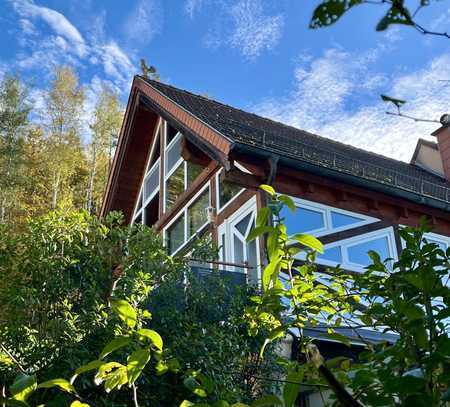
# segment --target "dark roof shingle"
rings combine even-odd
[[[320,136],[253,114],[163,83],[146,79],[149,84],[174,102],[200,119],[207,124],[215,129],[232,142],[267,150],[298,160],[370,180],[449,203],[450,201],[450,184],[444,179],[428,172],[414,165],[399,161]]]

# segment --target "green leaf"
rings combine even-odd
[[[314,29],[328,26],[333,24],[341,18],[348,10],[354,6],[361,4],[363,0],[323,0],[321,4],[314,10],[312,18],[310,24],[310,28]]]
[[[400,107],[407,102],[404,100],[399,99],[395,98],[385,95],[381,94],[381,99],[385,102],[389,102],[394,104],[395,106]]]
[[[142,372],[146,365],[150,359],[150,350],[146,349],[140,349],[133,352],[128,358],[127,370],[128,372],[128,382],[130,385],[135,382]]]
[[[258,212],[256,220],[256,227],[265,226],[266,226],[267,221],[271,213],[270,209],[267,207],[262,207]]]
[[[279,194],[278,199],[291,210],[291,212],[295,213],[297,209],[294,202],[292,198],[286,195],[280,195]]]
[[[281,258],[277,258],[273,260],[264,268],[262,280],[264,290],[267,290],[273,277],[277,275],[280,269],[281,262]]]
[[[304,371],[296,372],[298,371],[290,371],[287,376],[285,385],[283,389],[283,395],[284,403],[286,407],[293,407],[299,393],[301,384],[299,384],[303,381]]]
[[[32,375],[20,374],[16,379],[9,389],[12,395],[15,400],[23,401],[25,402],[30,395],[35,391],[37,387],[37,383],[36,376]]]
[[[269,233],[273,231],[274,230],[273,227],[269,226],[258,226],[260,227],[256,227],[251,230],[246,239],[247,242],[250,242],[254,240],[261,235],[262,235],[265,233]]]
[[[106,362],[99,360],[95,360],[93,361],[92,361],[87,364],[80,367],[75,370],[75,374],[78,375],[86,372],[89,371],[98,369],[98,368]]]
[[[71,403],[70,407],[91,407],[88,404],[80,402],[79,400],[76,400]]]
[[[273,395],[265,395],[254,401],[251,405],[253,407],[264,407],[279,406],[283,406],[283,403],[277,396]]]
[[[102,365],[99,369],[95,377],[94,382],[98,385],[104,382],[105,389],[107,393],[108,393],[115,388],[119,388],[128,382],[127,367],[117,362],[109,362]]]
[[[72,384],[70,384],[70,382],[66,380],[61,378],[57,378],[57,379],[50,380],[42,383],[37,386],[38,389],[45,388],[52,388],[56,387],[66,392],[71,393],[76,393],[76,391]]]
[[[406,316],[411,321],[423,318],[425,315],[423,310],[418,306],[414,304],[408,303],[403,306],[402,309],[403,312]]]
[[[155,331],[150,329],[142,328],[137,331],[140,340],[147,339],[159,350],[162,351],[163,347],[163,341],[160,335]]]
[[[260,189],[264,190],[266,192],[272,196],[275,196],[276,194],[276,193],[273,187],[269,185],[263,184],[264,185],[260,185]]]
[[[137,316],[136,311],[131,304],[124,300],[111,300],[111,306],[113,310],[114,310],[121,320],[125,322],[130,328],[134,328],[136,324],[137,320]]]
[[[323,254],[324,250],[323,245],[318,239],[311,235],[307,234],[295,234],[288,239],[293,240],[294,240],[307,247],[322,254]]]
[[[104,358],[111,353],[123,347],[128,345],[131,341],[131,338],[127,336],[119,336],[110,341],[103,349],[99,356],[99,360]]]
[[[187,400],[184,400],[180,405],[180,407],[190,407],[195,406],[195,404]]]
[[[407,8],[397,2],[398,3],[393,3],[392,7],[388,11],[386,15],[380,20],[376,27],[376,31],[383,31],[387,29],[390,25],[395,24],[410,25],[414,25],[413,21]]]
[[[284,327],[280,327],[270,332],[269,336],[265,339],[265,340],[260,350],[260,357],[262,360],[265,349],[267,346],[269,344],[275,340],[284,337],[285,333],[285,329]]]

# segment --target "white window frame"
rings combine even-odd
[[[217,211],[218,215],[220,213],[227,207],[239,196],[247,189],[244,188],[240,188],[242,189],[223,206],[220,206],[220,174],[225,170],[222,168],[216,173],[215,177],[216,187],[216,193]],[[239,165],[239,163],[235,163],[236,167],[240,168],[243,172],[250,173],[245,168]]]
[[[390,253],[389,257],[393,259],[394,262],[398,260],[398,255],[396,247],[395,237],[393,227],[387,227],[382,229],[345,239],[325,245],[324,250],[330,249],[338,246],[341,248],[342,262],[340,263],[317,257],[315,261],[319,264],[332,267],[339,265],[344,269],[357,272],[364,272],[366,267],[349,261],[348,248],[355,246],[359,244],[386,237],[388,244],[388,249]],[[386,259],[380,259],[383,261]]]
[[[225,235],[225,245],[226,243],[225,252],[228,258],[223,258],[223,248],[220,252],[220,260],[227,262],[235,262],[235,255],[233,242],[231,236],[232,238],[231,228],[247,216],[250,212],[254,212],[256,222],[257,209],[256,196],[253,196],[228,218],[218,227],[218,240],[220,245],[222,242],[222,236]],[[256,249],[257,263],[256,268],[257,278],[260,283],[261,280],[261,263],[260,265],[261,257],[259,241],[257,237],[256,242]],[[248,273],[248,270],[238,269],[230,265],[226,270]]]
[[[379,221],[379,219],[362,214],[323,204],[291,196],[292,199],[297,207],[313,211],[322,213],[324,222],[324,227],[313,230],[304,232],[301,233],[305,233],[312,234],[317,237],[350,229],[370,224]],[[333,228],[331,211],[344,215],[352,217],[361,218],[361,221],[349,225]]]
[[[175,222],[184,214],[185,218],[184,225],[184,243],[172,253],[169,255],[173,256],[188,245],[195,237],[200,232],[210,223],[208,219],[192,236],[188,237],[189,230],[188,229],[188,209],[205,190],[209,188],[209,207],[211,204],[211,186],[209,180],[187,203],[179,212],[163,229],[163,243],[166,248],[167,244],[167,229]]]

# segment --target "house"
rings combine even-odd
[[[368,250],[375,250],[384,258],[397,258],[402,247],[398,231],[400,225],[417,226],[422,217],[427,217],[434,231],[426,237],[444,248],[450,246],[450,129],[446,124],[435,132],[436,143],[420,140],[411,163],[398,161],[325,138],[258,116],[159,82],[135,76],[102,209],[103,215],[112,210],[122,210],[128,223],[142,223],[152,226],[162,233],[169,252],[174,254],[187,252],[193,238],[208,233],[221,248],[221,259],[231,271],[247,272],[248,280],[256,283],[259,279],[264,257],[264,247],[261,241],[246,242],[246,237],[254,224],[257,210],[266,204],[266,194],[257,188],[262,184],[272,184],[277,191],[292,196],[298,209],[295,215],[285,212],[288,232],[305,232],[317,235],[325,245],[325,252],[316,260],[323,266],[341,265],[342,269],[360,272],[369,264]]]

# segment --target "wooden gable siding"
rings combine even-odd
[[[192,142],[204,152],[214,157],[213,159],[228,168],[228,153],[230,149],[230,141],[215,130],[156,90],[147,83],[138,77],[135,77],[133,83],[119,139],[105,193],[101,212],[101,216],[105,216],[110,211],[118,210],[123,212],[127,223],[131,222],[134,207],[143,178],[152,138],[151,136],[155,129],[158,117],[161,116],[185,135]]]
[[[139,103],[139,97],[138,92],[132,91],[125,115],[114,159],[105,194],[101,215],[102,217],[111,211],[121,211],[124,215],[126,223],[131,223],[133,212],[145,171],[145,167],[153,137],[152,136],[156,128],[158,117],[155,113],[147,109]]]

